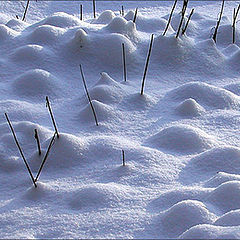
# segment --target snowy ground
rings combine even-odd
[[[232,44],[232,10],[240,4],[236,1],[226,2],[216,44],[211,39],[221,5],[221,1],[190,1],[186,16],[194,8],[195,10],[185,35],[175,38],[182,2],[178,3],[166,36],[162,37],[173,1],[128,2],[97,1],[97,19],[93,19],[91,2],[83,2],[84,21],[79,20],[79,2],[31,1],[25,22],[16,19],[16,15],[22,18],[24,1],[2,1],[0,7],[0,91],[1,95],[0,104],[1,113],[0,126],[0,238],[226,238],[240,238],[240,139],[239,135],[240,113],[240,28],[237,24],[236,44]],[[45,100],[46,95],[50,100],[60,134],[54,144],[35,188],[21,158],[4,115],[7,112],[35,177],[54,131]],[[100,126],[96,125],[84,91],[78,64],[82,65],[88,87]],[[154,41],[143,96],[140,95],[142,76],[150,39],[154,32]],[[127,63],[127,82],[123,82],[121,43],[125,44]],[[39,158],[33,129],[38,130],[43,153]],[[135,7],[139,9],[136,24],[132,22]],[[125,9],[125,17],[120,17],[119,10],[123,4]],[[125,151],[126,166],[122,166],[122,150]]]

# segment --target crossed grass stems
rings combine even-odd
[[[37,184],[36,183],[38,180],[44,165],[45,164],[48,157],[49,153],[51,149],[54,144],[56,136],[59,138],[59,135],[56,124],[53,114],[48,97],[46,97],[46,107],[48,108],[55,130],[54,135],[53,135],[49,144],[46,152],[44,156],[41,164],[37,173],[36,177],[34,178],[33,174],[29,165],[25,157],[21,147],[18,140],[15,132],[7,113],[5,113],[5,117],[8,123],[14,139],[21,156],[24,162],[29,174],[32,181],[35,187],[36,188],[37,188]],[[35,134],[34,136],[37,142],[39,157],[41,154],[41,150],[39,138],[36,128],[35,130]]]

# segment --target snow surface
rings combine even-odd
[[[79,1],[31,1],[25,22],[21,21],[25,1],[2,1],[0,7],[0,94],[0,109],[2,113],[0,124],[0,238],[197,238],[240,238],[240,139],[239,134],[240,110],[240,29],[237,23],[236,43],[232,45],[232,10],[238,6],[238,1],[226,1],[216,43],[211,39],[222,1],[190,1],[185,18],[189,16],[191,8],[195,10],[185,35],[175,37],[179,22],[182,2],[178,3],[166,36],[161,36],[167,23],[173,1],[97,1],[97,19],[92,18],[92,1],[83,1],[84,22],[79,20]],[[32,172],[35,178],[54,133],[52,122],[45,101],[45,96],[49,98],[60,136],[54,142],[35,188],[32,183],[3,113],[8,114]],[[140,95],[141,82],[150,39],[153,32],[154,42],[145,84],[144,94]],[[79,63],[82,67],[92,102],[100,126],[96,126],[91,107],[86,96],[80,74]],[[127,67],[127,82],[123,79],[122,60],[122,42],[125,47]],[[34,129],[38,131],[42,152],[39,157]],[[136,6],[138,10],[136,24],[132,22]],[[122,149],[125,153],[126,167],[122,163]],[[119,11],[124,4],[125,16],[120,16]]]

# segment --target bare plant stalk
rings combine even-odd
[[[134,24],[136,21],[138,9],[138,6],[135,10],[135,12],[133,20]]]
[[[222,16],[224,7],[224,1],[226,0],[223,0],[222,3],[220,14],[219,18],[217,22],[217,25],[216,25],[214,33],[212,39],[213,37],[213,39],[216,44],[216,38],[218,30]]]
[[[57,134],[57,138],[59,138],[59,134],[57,128],[53,114],[50,104],[48,97],[47,95],[46,97],[46,106],[47,106],[52,120],[56,134]]]
[[[232,42],[234,45],[235,41],[235,20],[236,10],[234,7],[233,14],[233,19],[232,30],[233,28],[232,35]]]
[[[96,4],[95,0],[93,0],[93,13],[95,19],[96,17]]]
[[[34,180],[35,184],[36,183],[39,177],[45,163],[49,154],[51,147],[53,146],[56,134],[56,132],[55,132],[50,142],[46,153],[41,164],[37,174]]]
[[[192,9],[187,21],[185,27],[183,28],[182,33],[183,35],[185,33],[189,24],[191,18],[194,12],[194,9]]]
[[[80,8],[80,19],[82,22],[83,18],[83,5],[81,3]]]
[[[187,8],[188,2],[188,0],[185,0],[183,1],[182,14],[178,29],[176,36],[177,39],[180,33],[181,28],[184,20],[185,13]]]
[[[23,21],[25,21],[27,11],[29,6],[30,0],[28,0],[25,8],[24,14],[22,20]]]
[[[122,8],[121,12],[121,15],[124,16],[124,7],[122,5],[121,10]]]
[[[34,180],[34,178],[32,174],[31,170],[27,162],[22,150],[18,141],[15,133],[11,123],[8,117],[7,113],[5,113],[5,116],[11,130],[16,144],[18,148],[22,158],[25,164],[31,178],[36,189],[37,186]]]
[[[123,42],[122,44],[122,52],[123,62],[123,66],[124,80],[126,83],[127,79],[126,64],[126,59],[125,50],[125,46]]]
[[[99,125],[98,122],[96,113],[90,97],[86,84],[85,78],[83,72],[81,64],[80,65],[80,70],[82,78],[82,79],[86,93],[87,97],[89,101],[89,103],[91,107],[94,117],[97,127]]]
[[[177,0],[175,0],[175,2],[174,3],[170,14],[169,17],[166,27],[163,33],[163,37],[165,35],[169,27],[173,13],[177,3]]]
[[[152,48],[154,36],[154,34],[151,35],[151,40],[149,48],[146,62],[143,76],[142,83],[141,91],[141,95],[143,95],[145,80],[148,68],[148,66],[150,58]]]
[[[240,9],[240,5],[239,3],[237,10],[234,8],[233,17],[233,26],[232,24],[233,32],[232,38],[233,40],[233,45],[235,42],[235,37],[236,25],[237,17]]]
[[[39,153],[39,157],[41,154],[41,148],[38,134],[37,129],[33,130],[35,131],[35,135],[34,136],[37,142],[38,151]]]
[[[125,161],[125,153],[123,149],[122,152],[122,160],[123,166],[126,166]]]

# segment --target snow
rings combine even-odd
[[[202,130],[186,125],[178,125],[176,126],[172,126],[164,129],[155,135],[153,136],[148,140],[149,144],[153,146],[161,149],[161,148],[169,150],[172,150],[183,154],[190,153],[201,152],[213,146],[214,144],[214,140],[204,132]]]
[[[218,218],[215,222],[216,225],[221,226],[238,226],[240,222],[240,211],[238,210],[234,210],[230,211]]]
[[[233,1],[226,1],[223,16],[215,43],[211,38],[219,13],[221,1],[190,1],[184,19],[185,24],[193,7],[194,12],[185,34],[175,38],[180,20],[182,2],[178,2],[166,35],[162,37],[174,1],[97,1],[97,18],[93,18],[91,1],[83,1],[83,21],[79,20],[79,1],[31,1],[25,21],[21,21],[25,1],[2,1],[0,8],[0,96],[0,109],[2,114],[0,124],[0,238],[41,238],[95,238],[100,239],[133,238],[164,239],[169,238],[196,239],[240,239],[240,139],[239,135],[240,83],[239,79],[240,41],[240,28],[236,23],[236,43],[232,44],[232,12],[239,4]],[[60,137],[54,139],[35,188],[19,152],[4,114],[7,113],[30,169],[35,179],[46,155],[55,131],[45,100],[47,95]],[[151,33],[155,35],[143,96],[140,92]],[[123,79],[122,43],[125,47],[127,82]],[[81,63],[92,106],[88,102],[79,67]],[[42,154],[38,152],[35,129],[38,133]],[[95,123],[92,107],[94,107],[99,125]],[[125,15],[121,16],[119,12],[123,4]],[[135,24],[133,20],[137,6],[138,12]],[[126,162],[123,167],[123,149]]]
[[[57,85],[57,79],[48,72],[41,69],[33,69],[35,70],[30,70],[21,75],[15,80],[13,84],[13,88],[16,93],[16,95],[30,97],[28,98],[35,97],[42,97],[42,98],[46,95],[51,96],[55,94],[56,94],[58,88]],[[28,61],[34,60],[30,58],[35,58],[36,55],[35,50],[38,52],[41,48],[39,50],[38,46],[35,46],[31,45],[33,46],[28,46],[23,49],[19,49],[16,55],[24,54],[24,58],[30,60]]]
[[[199,116],[205,113],[205,109],[193,99],[192,98],[188,98],[179,104],[176,109],[176,112],[180,115],[188,117],[194,117]]]
[[[215,189],[213,191],[208,197],[207,200],[208,201],[215,204],[219,209],[225,213],[239,208],[239,205],[238,200],[240,192],[239,193],[240,183],[239,181],[230,181],[225,183],[224,183],[219,186]]]
[[[168,209],[163,213],[162,220],[163,228],[165,228],[167,233],[170,235],[175,236],[196,225],[206,223],[211,223],[214,218],[214,215],[209,212],[205,205],[201,202],[194,200],[185,200],[180,202],[179,202]],[[176,222],[180,223],[182,224],[176,224]]]

